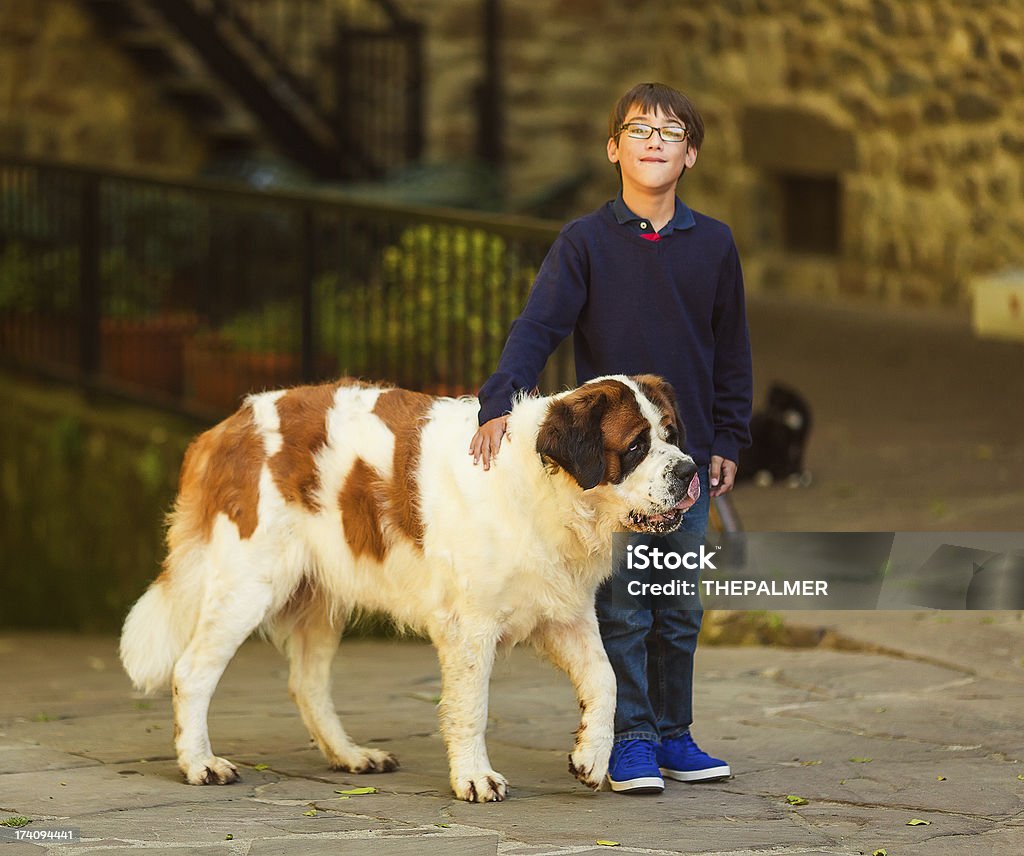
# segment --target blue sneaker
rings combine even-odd
[[[656,746],[657,763],[663,776],[677,781],[690,782],[700,782],[728,778],[731,774],[731,769],[725,761],[709,756],[700,749],[688,731],[678,737],[664,740]]]
[[[609,765],[608,778],[613,791],[635,794],[646,794],[661,793],[664,789],[664,781],[659,771],[655,753],[655,743],[638,739],[632,739],[613,744]]]

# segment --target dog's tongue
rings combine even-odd
[[[700,487],[698,475],[694,474],[688,487],[687,493],[674,508],[682,510],[686,510],[694,504],[700,496]]]

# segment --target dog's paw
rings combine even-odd
[[[505,799],[508,789],[507,780],[498,772],[491,770],[486,770],[466,775],[452,775],[452,788],[457,798],[471,802],[481,802],[501,801]]]
[[[330,759],[330,769],[357,774],[389,772],[396,770],[400,765],[398,759],[390,753],[380,750],[355,747],[352,751],[340,754]]]
[[[568,757],[568,770],[575,778],[588,787],[594,790],[599,790],[603,783],[607,772],[610,755],[610,747],[598,747],[591,744],[577,744],[573,751]]]
[[[237,768],[230,762],[222,758],[212,756],[201,760],[187,763],[183,762],[180,765],[187,782],[194,785],[200,785],[217,784],[221,785],[228,784],[238,781],[240,777]]]

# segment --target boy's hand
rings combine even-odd
[[[710,497],[717,497],[730,491],[733,487],[737,470],[737,463],[716,455],[711,457],[710,468]]]
[[[508,415],[492,419],[480,426],[471,441],[469,452],[473,457],[474,466],[482,459],[484,470],[489,470],[492,460],[496,461],[502,438],[506,433],[507,429]]]

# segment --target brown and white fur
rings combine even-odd
[[[391,771],[399,765],[391,753],[354,744],[341,725],[331,697],[331,665],[347,617],[355,610],[383,610],[400,625],[426,633],[437,648],[442,674],[441,725],[449,756],[451,785],[458,798],[480,802],[504,799],[508,782],[491,767],[485,743],[489,677],[497,648],[527,641],[570,676],[583,714],[569,765],[574,776],[597,789],[606,774],[613,734],[615,680],[602,645],[594,610],[595,588],[611,571],[612,533],[624,529],[668,531],[695,498],[694,462],[682,450],[681,426],[670,387],[661,378],[612,376],[554,396],[522,398],[513,406],[499,463],[486,472],[466,452],[477,423],[477,400],[444,398],[352,381],[251,395],[236,413],[195,440],[185,456],[164,569],[127,616],[120,647],[122,663],[135,685],[148,691],[171,683],[178,763],[189,784],[227,784],[239,778],[235,767],[210,749],[207,710],[219,679],[241,642],[260,628],[290,659],[289,689],[306,726],[332,768],[357,773]]]

